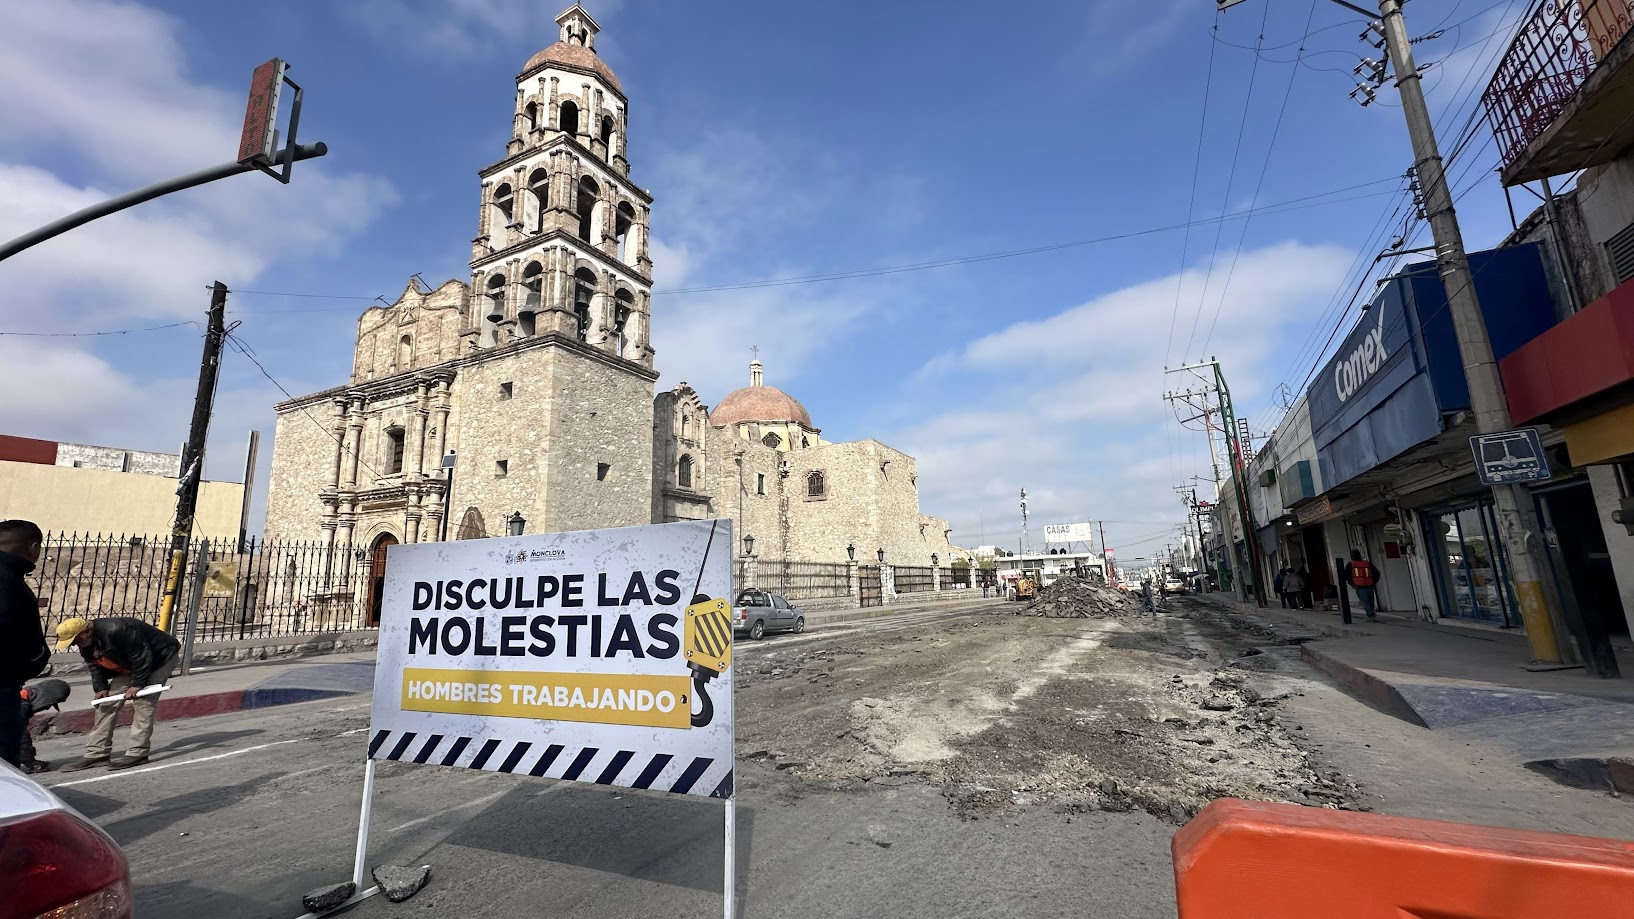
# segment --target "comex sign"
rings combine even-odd
[[[1390,353],[1384,342],[1385,322],[1385,310],[1376,309],[1377,318],[1374,327],[1365,333],[1361,342],[1347,355],[1335,362],[1332,379],[1335,392],[1341,404],[1357,392],[1388,360]]]
[[[726,801],[727,916],[734,888],[732,659],[730,521],[720,520],[521,537],[393,546],[388,552],[354,884],[362,885],[375,762],[382,759],[718,798]]]

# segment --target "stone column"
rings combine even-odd
[[[434,451],[434,469],[441,469],[441,461],[446,452],[450,406],[449,382],[445,379],[437,382],[433,408],[436,433]]]
[[[349,488],[356,488],[358,481],[359,457],[361,450],[361,436],[363,425],[362,404],[360,400],[352,403],[347,422],[346,450],[348,457],[346,462],[347,470],[345,486]]]
[[[639,233],[636,240],[635,253],[635,267],[650,278],[652,271],[652,264],[649,257],[648,248],[648,241],[650,221],[650,206],[643,204],[639,208],[638,221]]]
[[[939,565],[932,565],[933,585],[933,591],[938,592],[941,590],[941,577]]]
[[[580,121],[578,138],[588,150],[590,146],[589,139],[593,135],[593,131],[590,127],[594,120],[593,96],[590,84],[581,83],[580,108]]]
[[[322,586],[326,591],[329,587],[332,576],[336,537],[336,521],[332,519],[320,523],[323,548],[323,571]]]
[[[552,75],[549,79],[548,107],[546,116],[548,127],[552,132],[560,129],[558,91],[559,78]]]
[[[512,181],[513,193],[513,204],[512,219],[510,227],[514,236],[520,236],[522,230],[527,226],[526,217],[527,199],[532,196],[526,195],[524,170],[524,166],[518,165],[513,168],[513,177]],[[515,238],[508,237],[513,243]]]
[[[854,605],[860,607],[861,605],[859,572],[857,563],[852,559],[847,565],[848,573],[848,589],[851,600]]]
[[[410,496],[408,507],[405,514],[405,543],[413,544],[419,541],[419,532],[422,515],[419,506],[419,495],[416,491]]]
[[[482,182],[481,193],[481,210],[479,215],[478,234],[479,238],[490,237],[490,225],[492,206],[493,183],[491,180]]]
[[[417,477],[424,475],[424,449],[429,411],[427,403],[429,383],[421,382],[418,387],[413,413],[413,421],[409,432],[410,438],[407,452],[406,471]]]
[[[337,526],[336,541],[343,549],[350,547],[353,541],[356,520],[355,519],[354,505],[350,502],[344,502],[341,507],[341,511]]]
[[[330,477],[332,487],[338,488],[342,481],[342,464],[345,453],[344,447],[347,428],[346,414],[348,402],[344,399],[335,399],[333,403],[335,412],[332,428],[335,443],[335,447],[333,452],[332,473]]]

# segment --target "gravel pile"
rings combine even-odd
[[[1111,618],[1139,615],[1140,601],[1123,591],[1077,577],[1063,576],[1040,590],[1038,596],[1017,612],[1026,615],[1053,618]]]

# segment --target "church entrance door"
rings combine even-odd
[[[369,585],[368,594],[369,627],[379,627],[383,598],[384,578],[386,570],[387,548],[398,543],[398,539],[389,532],[381,535],[374,541],[370,555]]]

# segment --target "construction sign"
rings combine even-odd
[[[239,561],[237,557],[227,559],[213,560],[208,563],[204,583],[203,597],[211,599],[236,597],[239,568]]]
[[[730,799],[733,785],[731,521],[719,520],[517,537],[391,546],[387,560],[368,756]]]

